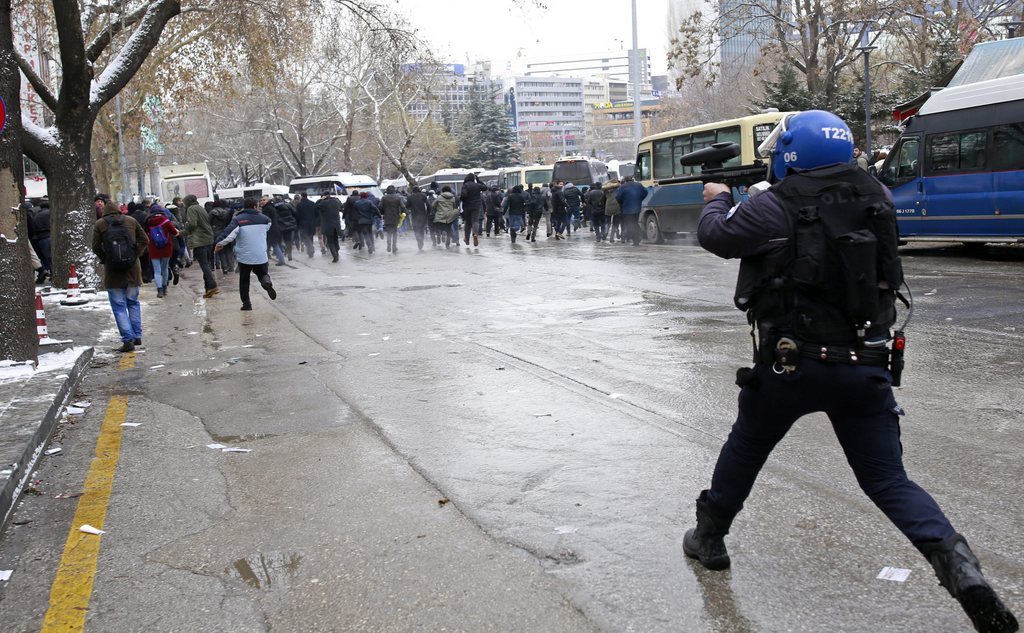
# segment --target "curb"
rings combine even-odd
[[[0,531],[6,528],[23,491],[28,483],[41,455],[55,428],[61,413],[73,394],[93,358],[94,347],[87,347],[74,363],[51,405],[41,420],[39,426],[19,459],[15,468],[0,491]]]

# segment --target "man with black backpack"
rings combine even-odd
[[[840,118],[826,111],[806,111],[787,116],[760,148],[769,155],[776,183],[762,193],[735,206],[729,185],[709,182],[704,189],[705,206],[698,222],[700,246],[723,258],[741,258],[734,300],[736,307],[746,312],[754,334],[753,366],[738,370],[739,413],[719,456],[709,486],[696,499],[696,527],[684,533],[683,552],[710,570],[724,570],[732,564],[724,540],[771,452],[798,419],[814,412],[825,412],[863,491],[933,567],[941,585],[959,602],[977,630],[986,633],[1014,633],[1019,624],[983,576],[978,559],[932,497],[908,477],[903,464],[899,420],[904,413],[894,397],[892,386],[899,386],[905,340],[901,329],[892,332],[903,274],[897,249],[898,235],[891,193],[853,162],[852,132]]]
[[[108,294],[109,301],[122,341],[122,346],[115,350],[125,353],[134,351],[142,342],[141,306],[138,299],[142,280],[142,275],[139,257],[147,250],[148,239],[144,230],[132,217],[122,214],[118,206],[110,200],[104,206],[102,217],[96,221],[93,231],[92,249],[104,267],[103,282]]]

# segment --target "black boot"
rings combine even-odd
[[[1008,608],[1003,604],[982,574],[980,563],[973,553],[964,537],[958,534],[941,542],[917,546],[935,570],[940,583],[954,598],[958,600],[977,631],[984,633],[1013,633],[1019,630],[1018,622]]]
[[[707,501],[707,490],[703,490],[697,500],[696,507],[697,526],[687,531],[684,537],[683,547],[686,556],[696,559],[706,568],[712,570],[723,570],[729,568],[731,562],[724,541],[724,536],[728,534],[732,519],[727,520],[712,514]]]

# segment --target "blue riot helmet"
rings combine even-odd
[[[846,164],[853,160],[853,135],[844,121],[828,111],[814,110],[789,115],[779,123],[773,132],[758,149],[762,156],[771,158],[774,177],[779,180],[785,177],[790,169],[805,170],[837,164]]]

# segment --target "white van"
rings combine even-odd
[[[281,185],[274,185],[267,183],[256,183],[245,187],[227,188],[221,188],[216,191],[216,196],[221,200],[229,204],[242,203],[244,199],[250,197],[259,199],[265,195],[270,196],[275,199],[282,199],[288,197],[289,192],[288,187]]]
[[[367,191],[371,195],[379,199],[384,195],[376,180],[367,175],[344,172],[317,176],[305,176],[293,179],[289,184],[288,190],[290,195],[305,193],[310,200],[317,201],[324,190],[330,190],[343,199],[353,192]]]
[[[176,197],[183,197],[191,194],[197,197],[199,205],[212,200],[213,186],[206,162],[197,163],[163,166],[159,166],[160,188],[160,198],[165,204],[169,204]]]

